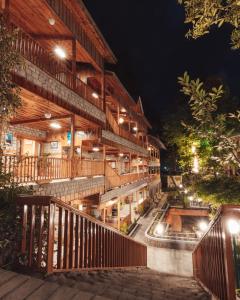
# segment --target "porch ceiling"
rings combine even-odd
[[[71,125],[70,116],[73,113],[47,100],[24,89],[21,89],[22,106],[18,110],[16,115],[12,118],[11,123],[12,125],[17,124],[21,124],[25,126],[42,130],[49,132],[55,131],[50,127],[50,123],[53,122],[53,119],[61,125],[61,131],[69,130]],[[93,123],[75,114],[76,129],[83,130],[94,129],[98,127]],[[44,114],[48,112],[51,113],[52,120],[44,119]]]

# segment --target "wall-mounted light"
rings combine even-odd
[[[93,98],[98,99],[99,99],[99,95],[95,92],[93,92],[92,95]]]
[[[149,151],[153,150],[152,149],[149,145],[148,150]]]
[[[46,119],[50,119],[52,115],[51,114],[50,112],[46,112],[44,115],[44,116]]]
[[[63,127],[59,124],[60,123],[54,122],[50,124],[50,127],[54,129],[60,129]]]
[[[64,49],[58,46],[56,46],[54,50],[55,54],[61,59],[65,59],[66,57],[66,53]]]
[[[201,231],[204,232],[207,230],[208,226],[207,222],[203,221],[199,223],[198,226]]]
[[[158,224],[156,227],[155,232],[154,233],[159,236],[162,236],[164,234],[165,228],[164,230],[164,225],[162,224]]]
[[[121,108],[121,112],[125,113],[126,111],[126,109],[125,108]]]
[[[119,124],[123,124],[124,122],[124,118],[122,117],[120,117],[118,121]]]
[[[227,225],[229,232],[233,235],[239,234],[240,232],[240,225],[238,221],[234,219],[230,219],[229,221],[228,219]]]
[[[119,156],[122,157],[125,155],[123,153],[119,153]]]
[[[133,131],[137,132],[138,130],[137,126],[135,126],[134,128],[133,126]]]

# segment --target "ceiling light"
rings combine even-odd
[[[98,99],[99,99],[99,95],[95,92],[92,93],[93,98]]]
[[[60,58],[63,59],[67,58],[66,57],[66,53],[63,48],[62,48],[58,46],[54,49],[55,54]]]
[[[55,19],[53,18],[49,18],[49,20],[48,20],[50,25],[53,26],[55,25]]]
[[[121,108],[121,112],[125,113],[126,111],[126,109],[125,108]]]
[[[119,124],[123,124],[124,122],[124,118],[120,117],[119,120]]]
[[[52,115],[51,114],[50,112],[46,112],[44,115],[44,116],[46,119],[50,119]]]
[[[97,146],[95,146],[91,149],[95,152],[99,152],[100,150],[101,149]]]
[[[125,155],[123,153],[119,153],[119,156],[122,157]]]
[[[54,129],[61,129],[62,128],[60,124],[55,122],[54,122],[50,124],[50,127]]]
[[[164,230],[164,225],[160,223],[156,226],[155,233],[154,231],[155,235],[160,236],[162,236],[164,234],[165,228]]]

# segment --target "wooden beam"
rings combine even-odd
[[[70,155],[72,160],[73,157],[74,159],[74,155],[75,141],[75,117],[76,116],[72,115],[71,120],[71,151],[70,149],[71,153]]]
[[[40,34],[30,33],[31,36],[36,40],[55,40],[68,41],[72,41],[73,39],[73,37],[72,36],[58,35],[54,35]]]
[[[66,115],[62,116],[58,116],[49,118],[50,119],[45,118],[31,119],[19,121],[11,121],[10,124],[13,125],[28,124],[32,124],[34,123],[47,121],[58,120],[69,118],[71,118],[72,115]]]

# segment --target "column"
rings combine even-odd
[[[117,217],[117,225],[119,232],[120,230],[120,225],[121,227],[120,220],[120,200],[119,198],[117,205],[118,216]]]

